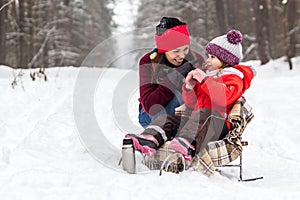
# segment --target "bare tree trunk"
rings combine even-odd
[[[23,68],[27,67],[25,65],[26,61],[25,56],[26,49],[25,32],[25,2],[23,1],[19,1],[19,6],[18,10],[19,16],[18,15],[19,35],[19,40],[18,57],[18,66],[19,68]]]
[[[5,64],[6,56],[6,25],[5,21],[7,13],[7,9],[5,6],[0,12],[0,53],[0,64]],[[0,0],[0,9],[6,2],[6,0]]]
[[[224,1],[222,0],[215,0],[216,14],[218,25],[218,29],[219,33],[217,34],[224,34],[222,33],[226,32],[227,23],[226,22],[225,14]]]
[[[275,52],[277,52],[278,45],[279,46],[280,46],[276,40],[277,31],[279,31],[279,29],[275,27],[278,27],[278,20],[277,18],[278,16],[276,12],[276,6],[270,1],[267,3],[271,6],[269,10],[269,14],[270,18],[269,23],[270,29],[272,30],[273,34],[271,34],[269,39],[271,46],[270,44],[270,49],[269,54],[271,58],[276,58],[276,56]],[[275,31],[276,29],[276,33]]]
[[[268,28],[268,23],[266,22],[267,18],[266,19],[267,11],[267,7],[266,0],[257,0],[259,1],[254,1],[254,8],[256,19],[255,17],[256,35],[256,41],[258,49],[258,55],[261,62],[261,64],[265,64],[269,61],[268,46],[268,37],[267,30],[269,27]]]
[[[236,11],[236,4],[240,1],[228,0],[227,0],[226,7],[227,5],[227,10],[228,22],[228,26],[232,28],[236,25],[236,21],[237,19],[235,18],[236,14],[235,15]]]
[[[296,35],[295,24],[297,17],[296,18],[297,12],[297,6],[296,1],[289,1],[287,7],[287,19],[288,31],[287,33],[289,41],[288,42],[286,52],[290,70],[294,69],[293,68],[291,58],[295,57],[296,53]]]
[[[34,0],[29,0],[27,1],[28,5],[28,18],[31,22],[29,26],[29,39],[28,54],[28,58],[27,62],[31,59],[33,58],[34,54],[34,26],[32,22],[32,21],[34,14],[34,8],[33,10],[34,4]],[[26,65],[29,66],[29,63]]]

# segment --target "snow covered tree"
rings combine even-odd
[[[155,30],[155,26],[162,16],[166,16],[177,17],[189,24],[189,29],[194,42],[195,41],[203,46],[211,39],[221,34],[225,34],[229,29],[239,29],[243,34],[243,38],[244,56],[245,60],[250,59],[259,59],[263,64],[268,62],[270,59],[274,59],[283,56],[290,58],[300,54],[299,47],[300,38],[299,29],[299,14],[298,10],[300,2],[299,0],[281,0],[277,1],[263,0],[252,1],[244,0],[217,0],[213,1],[205,0],[196,0],[182,1],[168,0],[164,1],[142,0],[139,10],[139,14],[136,22],[137,28],[149,27],[150,25],[154,29],[148,29],[147,37],[144,42],[153,43],[153,34]]]
[[[163,16],[177,17],[188,24],[193,43],[197,46],[203,46],[211,39],[232,29],[239,29],[243,34],[244,60],[253,59],[259,59],[263,63],[282,56],[286,56],[291,65],[291,58],[300,55],[300,27],[299,14],[300,0],[280,0],[276,1],[266,0],[249,1],[245,0],[190,0],[186,1],[180,0],[167,0],[163,1],[147,0],[141,0],[135,24],[136,28],[136,37],[130,49],[137,49],[141,47],[154,48],[154,37],[155,27]],[[0,63],[5,63],[16,68],[34,68],[71,65],[79,66],[92,49],[111,35],[112,28],[112,7],[108,8],[107,4],[115,4],[114,0],[77,0],[73,1],[67,0],[55,0],[51,1],[39,0],[0,0],[0,5],[9,4],[0,11],[0,48],[1,52]],[[96,65],[102,65],[101,58],[113,54],[113,47],[109,43],[111,51],[103,52],[95,61]]]
[[[105,5],[112,0],[94,0],[88,1],[78,0],[74,1],[64,0],[55,0],[51,1],[37,0],[16,0],[7,7],[6,34],[3,34],[6,38],[7,53],[6,60],[9,65],[19,68],[35,68],[70,65],[79,66],[85,57],[94,46],[102,40],[106,38],[111,34],[110,27],[110,22],[112,18],[111,13]],[[1,43],[1,48],[5,47]]]

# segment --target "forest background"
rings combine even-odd
[[[120,44],[120,39],[114,40],[114,32],[118,25],[114,20],[114,10],[115,0],[54,0],[50,1],[44,0],[0,0],[0,63],[14,68],[45,68],[57,66],[81,66],[88,54],[98,45],[109,39],[109,44],[105,50],[99,53],[92,65],[98,67],[107,67],[103,65],[110,65],[121,68],[130,68],[124,63],[104,63],[106,56],[118,57],[116,50]],[[137,14],[132,19],[132,26],[128,29],[134,37],[131,42],[127,42],[126,50],[135,50],[141,47],[154,47],[153,35],[157,24],[162,16],[177,17],[188,23],[193,42],[203,46],[211,39],[233,28],[238,29],[243,33],[244,61],[253,60],[260,60],[262,64],[268,63],[270,60],[285,56],[291,70],[293,67],[292,58],[300,55],[300,0],[257,0],[253,1],[245,0],[167,0],[163,1],[143,0],[127,0],[134,3],[138,2]],[[136,64],[141,53],[145,53],[144,48],[140,53],[130,58]]]

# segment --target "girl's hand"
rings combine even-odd
[[[196,81],[197,80],[193,79],[193,71],[196,71],[194,70],[190,71],[186,77],[186,87],[185,85],[186,89],[191,90],[193,89],[196,83]]]
[[[186,78],[186,89],[191,90],[195,87],[196,83],[196,82],[200,82],[201,83],[203,79],[207,76],[205,72],[204,72],[200,69],[196,68],[198,69],[193,70],[189,72]]]
[[[207,76],[206,73],[201,70],[202,69],[196,68],[198,69],[193,70],[193,79],[194,79],[201,83],[203,79]]]

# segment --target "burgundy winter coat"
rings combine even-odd
[[[152,78],[154,70],[153,66],[152,65],[150,57],[150,53],[146,53],[140,60],[139,65],[139,86],[140,96],[139,100],[140,104],[139,107],[139,111],[143,107],[148,114],[153,115],[157,113],[158,112],[170,102],[173,98],[175,96],[173,92],[174,87],[172,83],[167,79],[169,78],[165,78],[164,81],[158,84],[154,83],[152,83]],[[194,53],[200,60],[200,62],[204,62],[202,56],[194,52]],[[177,67],[168,62],[165,63],[169,67],[174,68]],[[161,105],[161,108],[155,107],[155,110],[152,106],[156,104]],[[151,112],[150,114],[150,108],[152,107]]]
[[[149,112],[151,107],[156,104],[162,105],[164,108],[168,103],[169,101],[173,99],[174,95],[174,93],[168,88],[173,86],[169,83],[168,87],[162,86],[165,84],[158,84],[152,83],[153,69],[150,57],[150,53],[148,53],[143,56],[140,60],[139,65],[139,86],[140,96],[139,100],[140,102],[139,111],[143,107],[148,114]],[[152,111],[151,115],[155,114],[155,112],[156,111]]]

